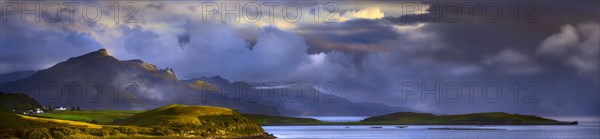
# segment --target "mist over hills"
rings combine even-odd
[[[404,111],[415,111],[407,108],[391,107],[377,103],[355,103],[343,98],[321,92],[318,88],[309,85],[297,84],[293,86],[276,87],[267,84],[251,83],[243,81],[231,82],[219,76],[207,77],[202,77],[186,80],[178,80],[174,70],[169,68],[161,69],[154,65],[138,59],[122,61],[111,56],[107,50],[101,49],[59,63],[47,69],[38,71],[29,76],[0,84],[0,90],[6,92],[20,92],[30,95],[43,105],[60,106],[79,106],[85,109],[148,109],[171,104],[209,105],[232,108],[244,113],[254,113],[274,115],[304,116],[313,115],[376,115],[393,112]],[[3,79],[7,75],[0,75]]]
[[[284,115],[293,116],[318,116],[355,115],[366,116],[373,115],[377,115],[401,111],[415,111],[411,109],[402,107],[392,107],[378,103],[362,103],[352,102],[344,98],[336,96],[335,93],[327,93],[315,88],[321,87],[322,90],[323,84],[317,85],[312,84],[290,83],[258,83],[242,81],[231,82],[219,76],[205,77],[183,80],[190,84],[198,83],[198,81],[203,81],[205,85],[204,89],[210,90],[214,88],[219,88],[218,92],[223,94],[238,95],[234,97],[256,103],[275,106],[278,111]]]

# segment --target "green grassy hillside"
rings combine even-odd
[[[41,117],[66,120],[79,121],[91,123],[104,124],[113,124],[122,120],[124,120],[136,114],[144,112],[140,110],[87,110],[85,111],[55,111],[43,113],[44,114],[34,115],[37,117]]]
[[[173,104],[134,115],[121,123],[124,125],[147,127],[153,128],[166,134],[177,133],[192,137],[212,137],[210,136],[225,137],[252,136],[261,136],[265,134],[264,130],[258,124],[243,116],[235,110],[226,108],[207,106],[193,106],[187,105]]]
[[[116,138],[136,136],[143,137],[158,137],[153,133],[151,128],[120,126],[101,125],[88,123],[84,122],[65,120],[35,117],[15,114],[10,112],[0,112],[0,130],[0,138],[92,138],[103,137]],[[136,131],[135,133],[127,132],[128,131]]]
[[[552,125],[571,124],[575,123],[563,122],[531,115],[510,114],[501,112],[479,113],[466,114],[452,115],[436,115],[425,113],[400,112],[385,115],[370,117],[361,121],[361,123],[370,124],[425,124],[448,125]]]
[[[144,112],[144,111],[99,110],[95,111],[65,111],[48,113],[43,115],[28,116],[16,114],[12,112],[0,111],[0,138],[107,138],[152,138],[156,137],[165,138],[180,138],[184,137],[197,138],[233,138],[246,137],[271,138],[274,136],[266,134],[262,128],[257,124],[246,118],[234,110],[225,108],[206,106],[196,106],[180,105],[174,104]],[[120,119],[126,119],[120,122],[113,122]],[[99,124],[91,122],[97,120]]]

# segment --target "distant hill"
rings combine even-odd
[[[436,115],[425,113],[403,112],[394,113],[378,116],[369,117],[361,121],[361,123],[376,124],[403,124],[432,125],[555,125],[572,124],[576,124],[576,122],[563,122],[531,115],[510,114],[501,112],[477,113],[468,114],[448,115]]]
[[[264,134],[264,130],[258,124],[243,116],[238,112],[231,109],[219,107],[182,105],[178,104],[169,105],[134,115],[126,120],[122,124],[127,125],[140,126],[145,127],[164,128],[164,130],[188,130],[190,134],[201,135],[199,136],[210,135],[235,136],[247,136],[260,135]]]
[[[246,117],[262,125],[312,125],[327,124],[327,122],[325,122],[312,118],[302,118],[294,117],[276,116],[257,114],[242,114]]]
[[[9,82],[25,78],[29,76],[34,74],[37,71],[31,70],[27,70],[29,71],[20,71],[3,74],[0,74],[0,83]]]
[[[403,112],[395,113],[377,116],[373,116],[360,121],[352,122],[328,122],[310,118],[303,118],[293,117],[277,116],[254,114],[245,114],[243,115],[262,125],[568,125],[577,124],[577,122],[563,122],[531,115],[510,114],[501,112],[477,113],[453,115],[435,115],[427,113]]]
[[[41,108],[41,105],[34,99],[25,94],[13,93],[4,93],[0,92],[0,111],[11,112],[13,111],[11,110],[17,110],[21,111],[26,110],[33,110],[37,108]]]

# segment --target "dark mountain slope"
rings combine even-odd
[[[110,55],[108,51],[104,49],[100,50],[66,60],[55,65],[47,69],[38,71],[38,72],[26,78],[15,81],[0,84],[1,89],[7,92],[23,92],[35,98],[43,105],[62,106],[79,106],[85,109],[148,109],[175,103],[186,104],[199,104],[226,107],[236,109],[245,113],[266,113],[276,115],[280,114],[272,107],[243,101],[224,103],[220,99],[225,99],[229,97],[212,92],[207,92],[192,88],[186,83],[182,82],[177,79],[173,70],[169,68],[164,69],[160,69],[156,66],[140,60],[135,60],[121,61]]]

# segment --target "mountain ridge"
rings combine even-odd
[[[119,60],[115,58],[105,49],[101,49],[88,53],[67,59],[66,61],[60,62],[49,68],[41,70],[30,76],[14,81],[0,84],[1,90],[5,92],[23,92],[31,96],[44,105],[61,106],[80,106],[85,109],[149,109],[175,103],[219,106],[233,108],[248,113],[266,113],[274,115],[280,114],[270,106],[250,103],[244,101],[223,103],[219,100],[229,97],[219,94],[197,90],[178,80],[173,69],[169,68],[161,69],[154,65],[138,59],[128,60]]]
[[[296,116],[305,116],[362,115],[366,116],[383,114],[398,111],[413,111],[412,109],[397,107],[391,107],[378,103],[355,103],[338,96],[326,94],[313,87],[307,86],[302,88],[304,92],[297,101],[291,101],[282,96],[287,88],[271,88],[265,89],[254,83],[243,81],[232,82],[220,76],[202,77],[181,80],[177,79],[175,72],[172,68],[161,69],[157,66],[139,59],[119,60],[114,57],[105,48],[70,58],[51,67],[37,72],[30,76],[14,81],[0,84],[0,90],[7,92],[21,92],[24,88],[25,93],[30,95],[44,105],[61,106],[80,106],[85,109],[149,109],[175,103],[217,106],[232,108],[244,113]],[[20,86],[15,91],[8,90],[10,85]],[[337,100],[333,103],[325,103],[325,99]]]

